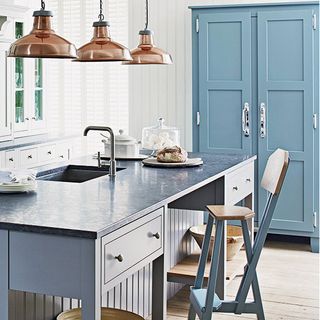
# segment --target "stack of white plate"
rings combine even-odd
[[[35,191],[37,187],[37,182],[35,181],[29,181],[25,183],[4,183],[0,184],[0,193],[21,193]]]

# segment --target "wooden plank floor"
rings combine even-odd
[[[258,267],[258,274],[264,306],[266,318],[268,320],[320,320],[319,293],[319,254],[311,253],[308,245],[269,241],[263,251],[260,260]],[[168,302],[168,313],[167,320],[177,320],[186,319],[189,305],[188,302],[188,288],[186,287]],[[213,320],[248,319],[256,319],[256,315],[243,315],[223,314],[215,313],[212,318]],[[234,297],[236,293],[241,279],[237,277],[228,285],[228,296]],[[252,298],[251,292],[249,298]]]

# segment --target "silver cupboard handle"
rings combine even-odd
[[[245,136],[248,137],[250,136],[250,121],[249,116],[250,108],[249,103],[245,102],[243,107],[242,114],[242,129]]]
[[[261,103],[260,108],[260,134],[261,138],[265,138],[266,134],[266,107],[265,103]]]

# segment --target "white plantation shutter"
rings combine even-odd
[[[46,105],[49,133],[58,134],[81,134],[86,125],[110,125],[116,132],[120,129],[128,130],[128,67],[117,63],[80,63],[67,60],[45,60],[46,88]],[[50,0],[47,6],[54,12],[53,25],[56,32],[75,44],[77,48],[86,43],[92,38],[93,32],[92,23],[98,20],[99,6],[99,0]],[[110,0],[104,2],[106,20],[110,22],[112,39],[125,45],[128,45],[128,0]],[[94,152],[102,147],[99,136],[95,135],[89,139],[89,152]]]

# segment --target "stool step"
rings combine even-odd
[[[201,313],[205,312],[206,302],[207,289],[199,289],[191,288],[190,297],[190,301],[193,307],[197,314],[201,314]],[[217,311],[220,307],[222,303],[222,302],[216,294],[214,295],[213,310],[211,311]]]

